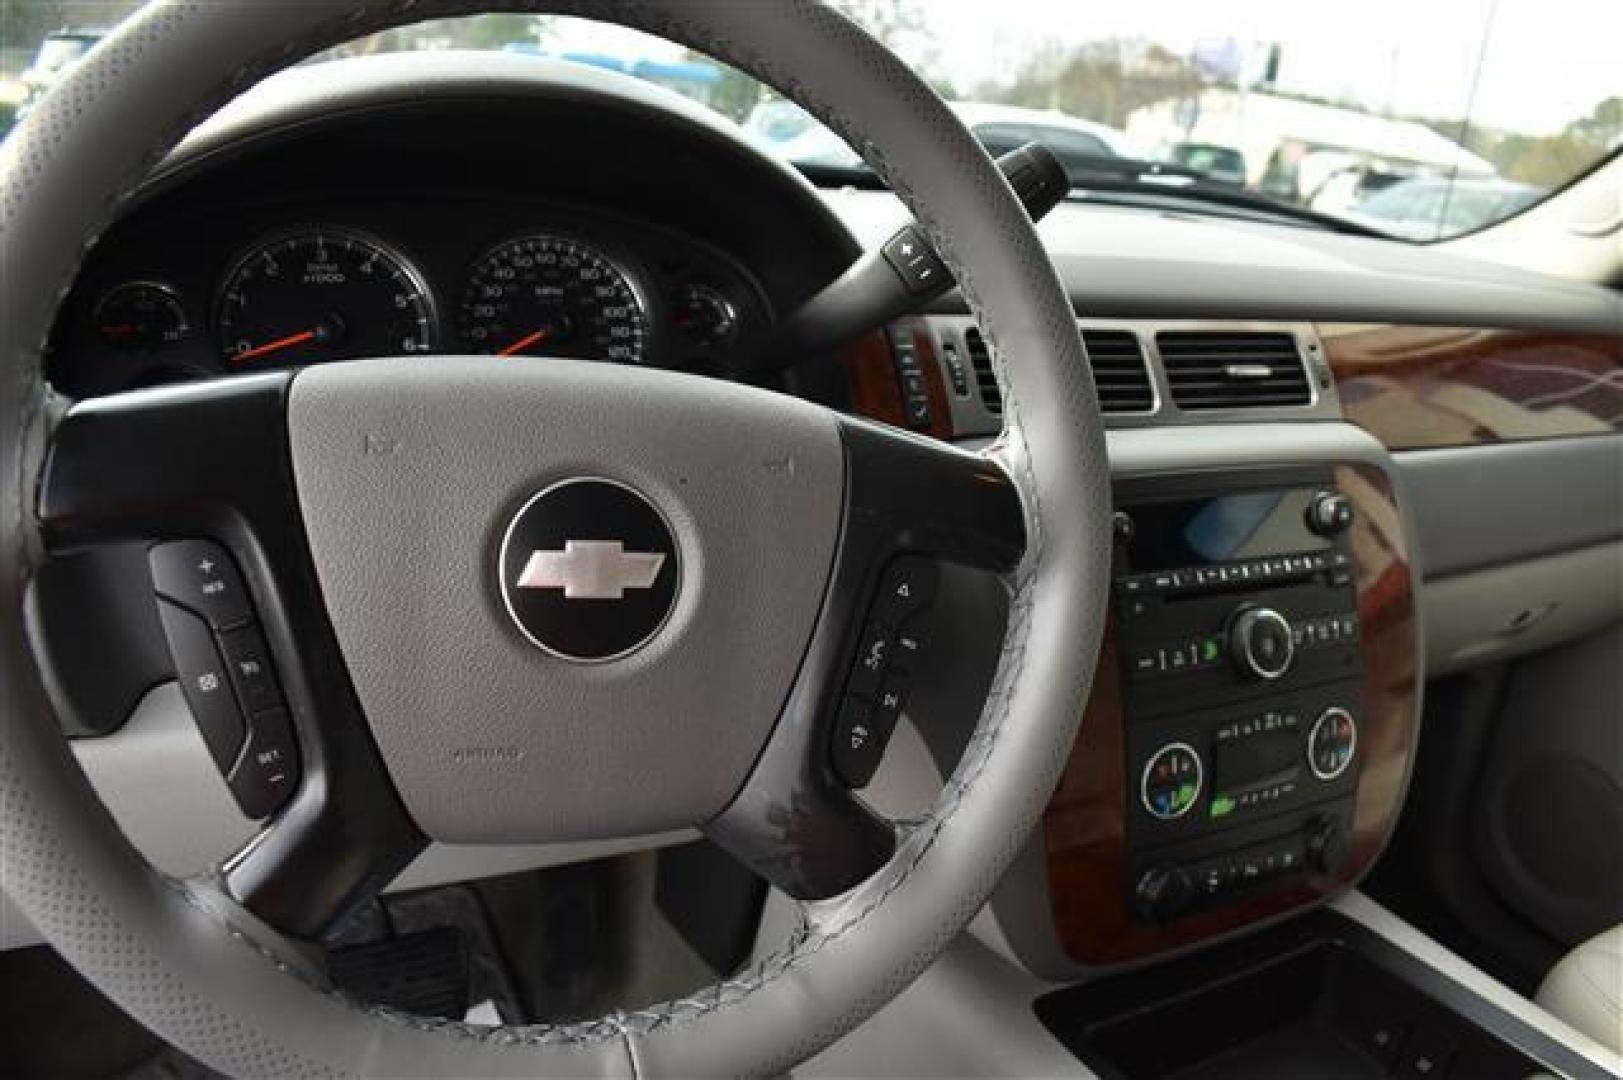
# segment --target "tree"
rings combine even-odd
[[[1010,83],[983,85],[976,96],[1008,104],[1050,109],[1117,126],[1124,125],[1129,114],[1138,108],[1169,98],[1188,96],[1197,92],[1203,84],[1190,62],[1162,47],[1134,39],[1113,38],[1070,47],[1049,45],[1033,52],[1022,61]]]
[[[1542,187],[1559,187],[1623,144],[1623,97],[1611,97],[1598,103],[1588,115],[1574,120],[1558,133],[1544,136],[1535,136],[1490,128],[1463,120],[1422,119],[1429,127],[1486,159],[1506,178]]]

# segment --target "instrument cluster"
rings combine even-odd
[[[60,315],[48,367],[58,389],[80,397],[195,379],[380,356],[483,354],[520,358],[558,357],[669,368],[725,376],[739,341],[771,319],[767,299],[746,268],[722,252],[660,228],[587,215],[496,213],[490,207],[372,208],[322,215],[326,225],[276,219],[276,215],[217,216],[111,235],[92,257]]]

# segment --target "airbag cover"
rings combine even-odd
[[[780,711],[810,637],[832,564],[840,520],[844,464],[837,424],[828,412],[778,394],[666,373],[552,359],[404,358],[331,365],[302,372],[290,391],[289,422],[294,475],[315,564],[343,656],[385,762],[413,819],[432,839],[453,843],[561,841],[647,833],[698,824],[719,812],[739,788]],[[547,653],[526,637],[504,606],[499,550],[515,514],[540,492],[578,478],[603,478],[637,491],[660,512],[674,536],[680,575],[670,615],[644,645],[617,659],[589,664]],[[611,596],[565,601],[604,610]]]

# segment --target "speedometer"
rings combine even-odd
[[[324,230],[293,234],[256,246],[236,262],[221,289],[215,329],[226,366],[235,369],[302,365],[334,360],[431,352],[433,345],[433,307],[421,276],[404,259],[375,240],[348,231]]]
[[[475,351],[503,356],[526,355],[560,356],[628,364],[642,364],[649,325],[648,312],[632,280],[604,254],[573,239],[539,234],[504,242],[481,259],[471,271],[460,311],[460,329],[466,345]]]

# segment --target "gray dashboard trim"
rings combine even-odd
[[[1396,455],[1412,499],[1420,561],[1426,578],[1436,578],[1557,552],[1623,539],[1623,434],[1403,452]]]
[[[1038,228],[1080,316],[1084,318],[1331,321],[1540,329],[1615,335],[1623,325],[1623,297],[1601,286],[1557,278],[1420,244],[1329,233],[1302,227],[1232,220],[1214,216],[1069,203],[1054,209]],[[897,221],[894,197],[884,192],[824,193],[824,199],[866,247],[881,242]],[[959,294],[949,293],[931,306],[934,313],[961,315],[967,311]]]

